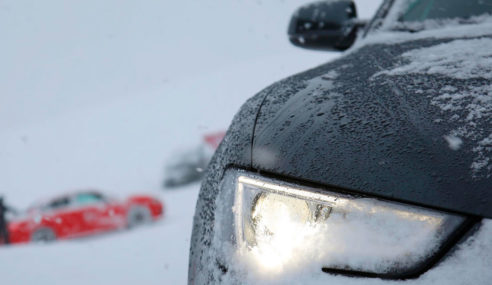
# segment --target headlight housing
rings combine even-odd
[[[239,262],[248,265],[248,270],[270,275],[306,267],[359,272],[381,276],[391,276],[404,275],[414,271],[421,266],[422,262],[434,256],[466,220],[463,216],[400,203],[371,198],[358,197],[284,182],[243,171],[229,170],[226,174],[222,184],[222,193],[233,193],[228,204],[233,203],[232,233]]]

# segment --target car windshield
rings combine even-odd
[[[412,1],[408,1],[408,5],[399,19],[402,22],[410,22],[430,20],[436,20],[458,18],[462,18],[466,19],[484,14],[492,14],[492,0],[414,0]]]
[[[492,0],[400,0],[395,0],[389,12],[384,20],[383,29],[406,31],[416,31],[434,28],[444,25],[451,24],[474,23],[483,21],[489,19],[488,15],[492,15]]]
[[[79,205],[93,204],[96,203],[103,202],[104,200],[101,194],[95,193],[79,193],[75,198],[76,203]]]

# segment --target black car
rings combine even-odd
[[[250,284],[267,283],[290,284],[390,284],[406,282],[412,284],[492,284],[492,0],[385,0],[371,22],[357,21],[355,5],[349,0],[321,1],[303,7],[295,13],[289,27],[289,41],[301,47],[331,50],[349,50],[336,60],[278,82],[260,92],[245,103],[235,117],[224,139],[213,158],[202,186],[196,208],[190,253],[189,284]]]

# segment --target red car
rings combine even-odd
[[[120,201],[109,198],[96,191],[85,191],[72,194],[60,196],[30,208],[24,216],[11,220],[8,225],[11,243],[19,243],[45,241],[50,241],[58,239],[65,239],[78,237],[125,228],[130,228],[156,220],[163,216],[163,204],[158,200],[148,196],[133,196],[124,201]]]

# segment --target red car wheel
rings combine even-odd
[[[142,206],[133,206],[128,210],[127,217],[127,224],[129,228],[135,227],[141,225],[149,223],[152,221],[152,218],[150,210],[146,207]]]
[[[56,240],[56,235],[52,229],[48,228],[39,228],[32,233],[31,237],[31,241],[34,242],[48,242]]]

